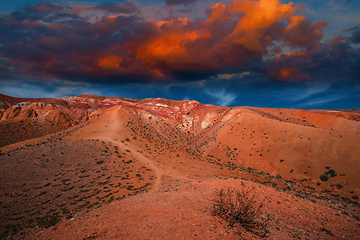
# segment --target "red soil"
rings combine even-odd
[[[1,95],[3,110],[0,126],[3,133],[1,140],[1,189],[0,193],[2,212],[0,233],[5,237],[14,234],[12,238],[26,237],[30,239],[178,239],[235,239],[240,238],[255,239],[259,236],[240,228],[231,228],[221,218],[210,215],[214,189],[241,188],[241,181],[249,188],[254,187],[253,194],[263,204],[262,213],[271,215],[268,238],[287,239],[297,238],[306,239],[355,239],[360,235],[358,198],[360,191],[358,177],[360,173],[359,161],[360,127],[358,112],[345,110],[332,111],[254,108],[243,107],[229,108],[203,105],[195,101],[174,101],[163,99],[149,99],[139,100],[88,95],[59,99],[35,99],[44,104],[17,104],[25,101]],[[328,176],[328,181],[319,180],[321,175]]]

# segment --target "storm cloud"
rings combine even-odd
[[[183,5],[187,6],[187,5],[196,3],[199,0],[165,0],[166,4],[169,5]]]
[[[226,74],[240,74],[246,72],[256,73],[274,81],[284,82],[303,81],[326,81],[330,78],[348,76],[349,81],[358,81],[360,52],[352,45],[359,43],[359,25],[341,32],[332,40],[323,41],[323,31],[329,24],[324,21],[312,21],[300,11],[301,7],[291,3],[284,4],[277,0],[238,0],[227,4],[217,3],[206,10],[207,18],[195,20],[183,17],[174,17],[160,20],[146,19],[140,13],[142,9],[130,4],[103,3],[93,6],[66,6],[44,2],[34,5],[25,4],[20,10],[0,15],[0,79],[30,77],[42,80],[55,79],[90,82],[102,81],[110,83],[117,82],[148,82],[195,81]],[[95,19],[85,15],[85,11],[99,11],[103,14]],[[175,5],[181,2],[168,0],[166,4]],[[184,6],[197,1],[181,1]]]

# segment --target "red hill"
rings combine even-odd
[[[14,234],[14,238],[26,235],[31,239],[88,239],[95,238],[104,239],[189,238],[237,238],[256,239],[261,237],[243,228],[235,229],[228,226],[224,219],[211,215],[211,201],[216,188],[250,189],[258,201],[263,203],[262,214],[271,215],[267,237],[272,238],[289,239],[295,236],[308,239],[355,238],[359,235],[359,201],[360,149],[360,115],[358,110],[313,110],[236,107],[231,108],[205,105],[195,101],[176,101],[164,99],[133,99],[87,95],[54,99],[23,99],[0,95],[1,115],[0,129],[1,133],[1,204],[4,213],[0,218],[3,237]]]

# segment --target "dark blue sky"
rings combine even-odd
[[[0,93],[18,97],[58,97],[91,94],[137,98],[160,97],[178,100],[193,99],[203,103],[227,106],[245,106],[291,108],[360,108],[360,0],[306,1],[290,1],[267,0],[252,1],[248,0],[228,1],[189,0],[117,1],[32,1],[0,1]]]

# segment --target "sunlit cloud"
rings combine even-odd
[[[90,81],[100,78],[110,81],[165,81],[178,80],[189,81],[205,79],[211,76],[229,77],[244,73],[255,67],[263,69],[263,74],[280,81],[306,80],[312,79],[311,74],[303,71],[301,65],[283,64],[287,57],[281,56],[281,47],[306,52],[321,48],[320,40],[323,36],[323,29],[327,26],[326,22],[312,22],[298,11],[302,8],[291,3],[284,4],[277,0],[237,0],[228,4],[218,3],[206,10],[207,18],[203,20],[180,17],[158,20],[142,18],[139,14],[142,10],[138,5],[128,2],[124,4],[104,3],[93,6],[66,6],[42,2],[36,5],[25,5],[23,9],[9,14],[3,14],[0,20],[4,28],[3,32],[7,37],[0,38],[1,43],[0,54],[9,58],[8,62],[15,71],[6,70],[4,76],[24,75],[36,78],[52,78],[69,79],[75,81],[80,78]],[[81,14],[89,11],[103,11],[94,21]],[[276,52],[280,53],[277,59],[268,58]],[[170,1],[167,3],[177,5],[179,1]],[[271,71],[266,67],[270,61],[272,66]],[[181,2],[182,4],[195,3],[196,1]],[[231,73],[226,72],[231,67]],[[296,58],[303,58],[301,54]]]
[[[29,87],[33,92],[43,96],[84,93],[94,88],[98,94],[106,95],[110,94],[131,97],[162,97],[181,100],[186,96],[207,103],[231,106],[238,104],[247,104],[247,99],[252,99],[258,106],[262,105],[247,89],[262,95],[260,99],[275,99],[266,95],[266,91],[280,102],[280,98],[289,103],[322,106],[343,100],[343,98],[331,101],[325,96],[344,96],[326,93],[337,86],[347,87],[359,85],[360,66],[360,32],[359,23],[345,27],[324,38],[324,33],[336,24],[333,20],[329,21],[314,20],[311,16],[315,16],[310,7],[277,0],[228,0],[220,2],[196,0],[182,1],[121,1],[97,4],[85,1],[61,1],[57,3],[43,2],[36,4],[26,4],[11,12],[0,14],[0,79],[2,93],[13,95],[18,91],[25,94],[25,83],[17,88],[12,79],[17,81],[46,83],[37,89]],[[281,94],[282,90],[277,88],[287,85],[288,94]],[[326,5],[331,9],[335,3],[332,1]],[[303,89],[296,89],[300,84]],[[351,19],[355,11],[351,11]]]

